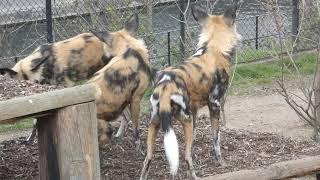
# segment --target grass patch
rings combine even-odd
[[[245,85],[249,84],[258,85],[266,85],[272,82],[277,79],[281,78],[282,72],[281,74],[282,61],[276,61],[274,62],[263,63],[257,64],[244,64],[238,65],[233,80],[232,85]],[[294,58],[295,66],[287,57],[284,61],[284,75],[291,77],[295,77],[298,73],[298,72],[305,76],[312,74],[314,72],[315,64],[317,57],[316,53],[306,53],[298,56]]]
[[[20,131],[24,130],[31,129],[33,125],[33,119],[29,118],[27,119],[26,119],[16,122],[18,123],[7,125],[0,125],[0,133],[12,131]]]
[[[149,99],[153,92],[153,89],[151,85],[146,91],[141,101],[140,108],[142,113],[147,113],[151,111],[151,107]]]
[[[251,62],[260,59],[265,58],[270,56],[270,51],[268,50],[260,49],[248,48],[243,50],[238,53],[238,62],[241,63]]]

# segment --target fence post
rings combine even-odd
[[[91,102],[69,106],[56,110],[55,114],[50,116],[39,118],[39,121],[37,122],[38,132],[39,158],[39,165],[40,169],[39,176],[41,180],[87,180],[100,180],[100,170],[97,131],[96,109],[95,104],[92,100]]]
[[[167,33],[167,37],[168,51],[168,63],[170,67],[171,65],[171,54],[170,39],[170,32]]]
[[[296,39],[298,34],[299,28],[299,0],[292,0],[292,4],[293,8],[292,13],[292,44]],[[296,49],[296,45],[294,48],[294,52]],[[297,42],[298,44],[298,39]]]
[[[186,40],[185,33],[185,19],[183,11],[185,11],[185,9],[184,0],[180,0],[179,4],[180,12],[179,14],[180,18],[179,16],[180,24],[180,52],[182,57],[184,58],[185,56],[185,38]]]
[[[256,16],[255,21],[256,19],[255,25],[256,23],[256,26],[255,33],[256,31],[255,36],[255,48],[258,49],[259,48],[259,44],[258,39],[259,41],[259,16]]]
[[[46,17],[47,33],[47,41],[48,43],[52,43],[53,41],[53,30],[52,15],[52,11],[51,0],[46,0]]]

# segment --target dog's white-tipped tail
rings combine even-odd
[[[179,151],[177,139],[173,129],[170,127],[164,136],[164,145],[166,156],[168,160],[170,167],[170,173],[174,176],[177,172],[179,165]]]

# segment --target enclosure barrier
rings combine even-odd
[[[281,162],[270,165],[266,167],[253,170],[243,170],[222,174],[202,178],[202,180],[262,180],[281,179],[285,179],[305,176],[315,174],[320,172],[320,156],[315,156],[311,157],[308,157],[301,159]],[[320,180],[319,175],[317,175],[317,180]]]
[[[0,124],[11,123],[18,121],[23,118],[28,117],[36,117],[38,120],[37,126],[38,134],[39,156],[39,179],[44,180],[74,179],[85,180],[100,180],[100,171],[99,156],[97,134],[97,128],[96,109],[94,101],[95,88],[89,84],[78,86],[30,96],[16,98],[4,101],[0,101]]]

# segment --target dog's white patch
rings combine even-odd
[[[214,147],[216,156],[221,156],[221,152],[220,148],[221,150],[220,145],[220,132],[218,132],[218,136],[216,141],[214,143]]]
[[[168,80],[169,82],[171,79],[171,77],[169,75],[165,74],[164,75],[160,81],[157,83],[159,84],[164,81]]]
[[[217,100],[215,100],[214,103],[218,106],[220,106],[220,102]]]
[[[204,49],[203,48],[199,48],[193,56],[193,57],[198,56],[199,56],[203,55],[204,51]]]
[[[213,91],[214,95],[218,96],[217,95],[219,94],[219,85],[216,85],[215,89],[214,87],[214,93]]]
[[[214,97],[211,96],[209,100],[211,103],[214,103],[218,106],[220,106],[220,102],[217,98],[216,100],[216,97],[219,96],[219,88],[217,87],[219,87],[217,84],[212,93],[212,94]]]
[[[178,104],[185,110],[186,109],[186,105],[183,99],[183,96],[182,95],[174,94],[172,95],[171,96],[171,100]]]
[[[159,102],[159,100],[154,99],[153,96],[153,94],[150,98],[150,102],[152,106],[152,110],[151,117],[152,118],[157,114],[158,110],[157,106]]]
[[[116,137],[118,138],[123,136],[126,128],[127,126],[127,122],[126,118],[124,114],[124,111],[123,114],[124,117],[122,117],[120,126],[115,136]]]
[[[177,139],[173,129],[170,127],[168,131],[168,132],[165,133],[164,138],[164,145],[166,156],[168,160],[170,167],[170,173],[174,176],[177,172],[179,165],[179,151]]]

